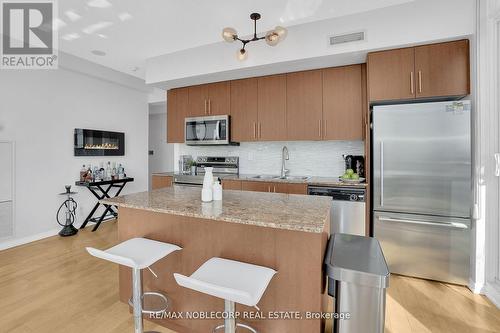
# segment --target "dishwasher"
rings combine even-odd
[[[308,194],[311,195],[328,196],[332,198],[332,203],[330,225],[330,234],[339,233],[351,234],[363,236],[366,236],[365,211],[365,188],[322,186],[308,186]]]

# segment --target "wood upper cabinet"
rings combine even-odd
[[[287,140],[322,140],[322,70],[314,70],[308,71],[292,73],[287,74]]]
[[[368,68],[368,80],[369,84],[368,93],[370,101],[396,100],[405,99],[411,99],[415,97],[415,84],[414,79],[415,75],[414,68],[414,48],[405,48],[393,50],[369,53],[367,58]]]
[[[188,113],[190,117],[220,115],[226,115],[230,114],[230,84],[229,80],[224,82],[220,82],[189,87],[189,108]]]
[[[323,132],[322,138],[325,140],[363,140],[363,94],[362,65],[353,65],[326,69],[323,72]]]
[[[167,187],[171,187],[173,182],[173,178],[172,176],[154,175],[152,177],[152,182],[151,186],[153,190]]]
[[[230,115],[230,81],[223,81],[225,82],[220,82],[208,84],[208,102],[207,109],[209,116],[220,115]]]
[[[241,190],[242,188],[242,182],[239,180],[222,179],[222,185],[223,189],[228,190]]]
[[[257,99],[258,93],[258,78],[250,78],[252,79],[247,79],[231,81],[230,93],[231,113],[231,141],[240,142],[257,141],[258,110],[258,103]]]
[[[416,98],[447,96],[462,96],[470,94],[469,81],[470,83],[469,72],[469,43],[467,39],[458,41],[420,46],[415,48]]]
[[[259,77],[257,82],[258,86],[257,100],[258,108],[258,115],[257,134],[258,140],[267,141],[275,141],[286,140],[287,135],[286,120],[287,109],[286,94],[287,81],[286,80],[286,75],[273,75],[271,76]]]
[[[192,86],[188,87],[189,96],[188,111],[188,117],[204,116],[208,116],[208,85],[198,85],[196,86]]]
[[[172,89],[167,92],[167,143],[183,143],[185,140],[184,133],[184,129],[185,125],[184,122],[188,112],[188,88],[181,88],[177,89]]]
[[[464,96],[470,94],[469,40],[455,41],[387,51],[374,52],[368,55],[368,93],[370,101],[399,100],[405,100],[417,98],[424,98],[454,96]]]

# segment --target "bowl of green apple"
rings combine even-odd
[[[355,173],[353,169],[347,169],[343,175],[339,177],[339,179],[341,182],[353,184],[357,184],[361,183],[365,181],[365,178],[360,177],[357,173]]]

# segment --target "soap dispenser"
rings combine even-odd
[[[203,202],[211,202],[213,199],[213,168],[211,167],[206,167],[205,170],[205,174],[203,182],[203,186],[201,194],[201,198]]]
[[[217,201],[221,201],[222,199],[222,187],[219,181],[216,181],[213,186],[213,200]]]

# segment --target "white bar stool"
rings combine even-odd
[[[165,257],[174,251],[181,250],[179,246],[167,243],[141,238],[132,238],[106,250],[101,250],[89,247],[85,248],[92,256],[132,268],[132,301],[128,301],[133,307],[135,329],[135,333],[143,333],[143,322],[142,313],[157,313],[166,311],[168,307],[168,300],[164,295],[153,292],[142,293],[141,269],[148,268],[157,278],[157,276],[149,267],[159,260]],[[143,306],[144,296],[153,296],[158,298],[163,301],[164,305],[159,309],[143,311]]]
[[[235,333],[238,326],[247,329],[252,332],[257,333],[255,329],[245,324],[237,323],[234,316],[235,310],[235,302],[237,303],[256,307],[276,271],[266,267],[225,259],[215,257],[208,260],[189,277],[177,273],[173,273],[177,283],[182,286],[206,294],[224,299],[225,303],[225,315],[224,324],[214,328],[213,333],[223,328],[225,333]]]

